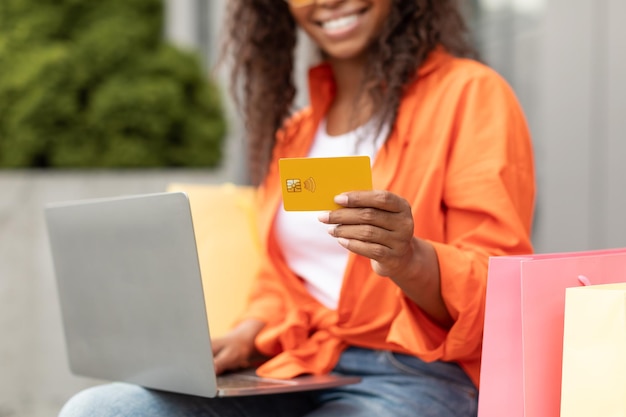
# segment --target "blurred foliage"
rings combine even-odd
[[[214,166],[220,163],[226,126],[218,89],[204,72],[198,56],[170,45],[163,39],[163,0],[0,0],[0,167],[121,167]]]

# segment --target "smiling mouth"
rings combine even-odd
[[[364,9],[356,10],[351,13],[334,19],[322,20],[318,21],[317,23],[322,29],[328,33],[334,33],[339,32],[348,31],[358,24],[360,17],[368,11],[368,7],[362,8]]]
[[[321,27],[325,30],[333,31],[338,30],[344,29],[353,25],[357,22],[358,18],[358,14],[355,13],[351,15],[342,17],[335,19],[323,22],[321,22]]]

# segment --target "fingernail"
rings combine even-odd
[[[345,238],[339,238],[337,239],[340,245],[347,248],[348,246],[349,240]]]
[[[318,215],[318,220],[323,223],[328,223],[329,221],[329,212],[323,212]]]
[[[345,205],[348,203],[348,199],[347,195],[343,194],[340,194],[334,197],[334,202],[340,205]]]
[[[327,230],[328,234],[332,236],[334,236],[335,232],[336,226],[330,226]]]

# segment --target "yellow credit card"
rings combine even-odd
[[[336,195],[349,191],[372,190],[372,176],[369,156],[348,156],[346,157],[307,158],[285,158],[279,159],[279,167],[284,209],[288,211],[311,211],[332,210],[341,207],[332,201]]]

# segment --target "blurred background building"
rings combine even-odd
[[[623,23],[626,7],[624,0],[467,0],[467,11],[473,35],[485,61],[506,78],[515,90],[525,111],[533,134],[538,175],[537,211],[533,240],[538,252],[569,251],[626,246],[626,27]],[[187,172],[166,173],[156,177],[152,171],[133,175],[133,181],[111,182],[100,173],[71,178],[60,174],[37,174],[35,182],[24,172],[0,172],[0,272],[0,417],[41,417],[55,415],[65,400],[79,389],[98,382],[70,375],[67,368],[50,261],[40,216],[41,202],[78,195],[89,196],[100,186],[100,192],[145,192],[163,189],[168,181],[244,181],[240,120],[226,94],[227,71],[220,68],[215,74],[223,89],[227,110],[229,131],[224,164],[220,170],[210,173]],[[217,60],[226,0],[164,0],[166,9],[165,37],[182,48],[200,52],[208,73]],[[48,187],[48,177],[60,177],[65,191],[53,193]],[[311,46],[303,38],[299,65],[306,66]],[[300,95],[297,100],[306,104],[306,96]],[[28,197],[39,192],[38,198]]]

